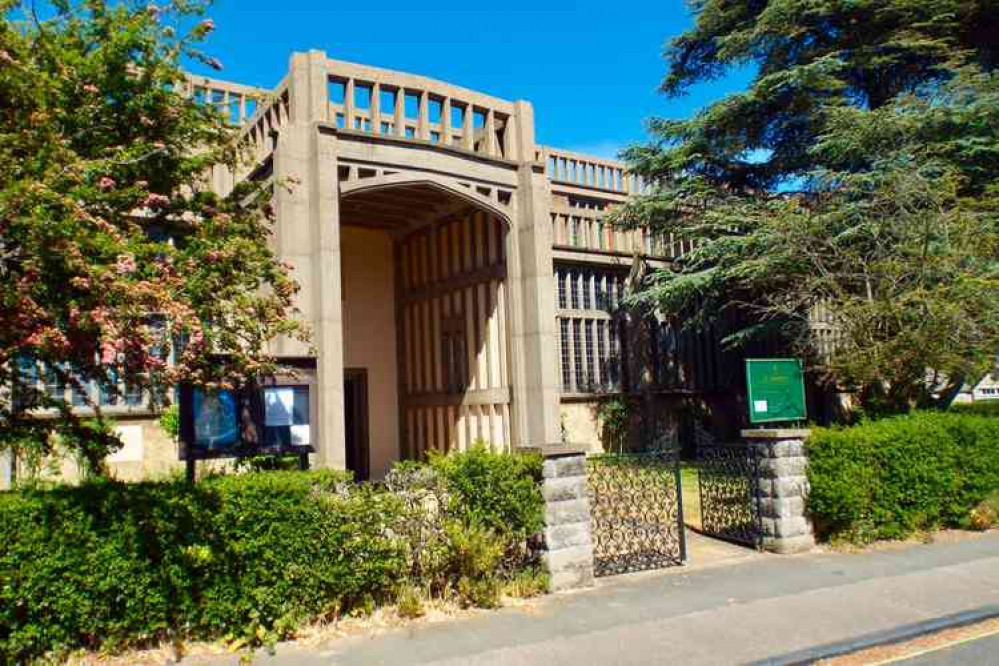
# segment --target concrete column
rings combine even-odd
[[[371,132],[377,135],[381,134],[381,113],[380,86],[376,81],[371,88],[370,112],[371,122]]]
[[[290,59],[289,89],[290,123],[308,123],[316,121],[327,122],[329,113],[328,94],[328,77],[326,69],[327,57],[324,51],[314,50],[305,53],[294,53]]]
[[[0,450],[0,490],[8,490],[12,488],[14,479],[14,473],[15,463],[13,453],[9,450]]]
[[[511,298],[511,345],[513,408],[513,446],[554,444],[560,441],[558,403],[559,398],[558,379],[555,365],[550,360],[557,354],[555,294],[551,288],[553,281],[553,267],[551,229],[548,213],[548,184],[542,164],[531,161],[534,151],[533,111],[529,103],[516,102],[518,155],[529,156],[518,166],[518,186],[513,227],[509,236],[508,270]]]
[[[745,430],[741,433],[754,450],[759,466],[759,492],[758,497],[762,528],[762,547],[766,550],[777,553],[791,553],[807,551],[815,546],[814,532],[811,520],[806,511],[806,504],[809,487],[807,475],[808,460],[805,443],[810,433],[809,429],[768,429],[764,430]]]
[[[292,340],[280,340],[274,345],[277,356],[317,356],[318,413],[312,416],[316,449],[315,462],[319,467],[345,468],[343,411],[343,346],[339,220],[339,200],[337,187],[336,136],[322,132],[317,124],[328,116],[328,99],[325,68],[326,58],[322,51],[292,56],[290,93],[291,121],[280,130],[274,155],[276,225],[273,241],[278,258],[292,264],[292,274],[301,287],[296,299],[302,320],[311,327],[312,346]]]
[[[545,504],[544,560],[550,576],[550,591],[556,591],[591,586],[594,580],[593,549],[585,451],[582,447],[556,446],[535,448],[544,457],[543,468],[543,492]]]

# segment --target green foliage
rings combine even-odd
[[[952,413],[999,417],[999,400],[995,401],[981,401],[966,403],[954,403],[950,405],[948,411]]]
[[[159,423],[162,429],[175,441],[179,439],[180,433],[180,421],[179,408],[177,404],[172,404],[165,408],[159,418]]]
[[[463,453],[431,456],[430,465],[442,478],[448,493],[448,514],[465,524],[478,525],[501,534],[508,534],[517,541],[525,540],[543,529],[543,498],[541,494],[541,456],[533,454],[517,454],[493,453],[480,443]]]
[[[401,617],[411,619],[422,617],[425,613],[421,591],[416,586],[408,585],[402,588],[399,593],[396,600],[397,613]]]
[[[980,416],[933,412],[915,412],[909,415],[862,423],[851,427],[814,430],[809,443],[811,489],[808,504],[820,536],[862,542],[884,538],[891,539],[904,538],[918,531],[944,527],[967,527],[971,525],[971,511],[982,501],[999,490],[999,419]]]
[[[605,450],[609,452],[622,452],[627,443],[630,427],[632,411],[630,402],[625,397],[614,397],[600,402],[597,408],[597,416],[601,424],[601,439]]]
[[[362,489],[339,492],[346,475],[337,472],[273,473],[214,478],[194,486],[177,481],[128,485],[104,481],[46,491],[29,491],[0,495],[0,575],[6,581],[0,592],[0,654],[6,660],[19,661],[79,647],[111,649],[172,639],[222,637],[252,644],[286,635],[304,618],[327,616],[391,596],[405,572],[402,547],[388,532],[401,510],[395,497]]]
[[[188,83],[180,62],[191,58],[222,67],[198,49],[214,26],[209,20],[195,22],[209,3],[185,0],[150,3],[72,0],[49,3],[39,15],[28,0],[0,1],[0,177],[0,371],[0,386],[16,387],[16,400],[0,400],[0,446],[28,442],[44,454],[54,441],[48,436],[22,436],[25,431],[42,429],[64,435],[64,441],[96,442],[77,435],[82,427],[70,401],[38,389],[20,364],[39,362],[63,386],[72,387],[94,408],[95,385],[117,394],[121,379],[156,396],[182,378],[199,383],[235,383],[275,369],[267,343],[281,334],[304,338],[305,330],[290,317],[296,285],[268,246],[272,189],[286,183],[243,182],[225,197],[208,189],[210,169],[245,167],[247,157],[223,111],[183,95]],[[101,472],[99,450],[82,451],[90,469]],[[36,408],[50,409],[53,417],[40,422],[33,418]],[[219,364],[212,354],[226,354],[227,364]],[[118,444],[107,439],[104,450]]]
[[[879,414],[947,404],[965,381],[974,381],[988,367],[999,344],[999,314],[992,305],[999,295],[999,81],[995,40],[984,37],[999,21],[996,5],[978,0],[852,2],[780,0],[744,3],[709,0],[695,4],[696,25],[669,45],[664,92],[679,96],[691,85],[723,75],[728,69],[750,64],[757,70],[747,89],[723,99],[684,121],[652,121],[650,143],[626,152],[632,170],[658,186],[647,196],[636,197],[614,215],[617,224],[697,240],[694,250],[652,275],[639,299],[694,328],[711,324],[734,347],[762,337],[787,343],[841,389],[856,392],[868,413]],[[817,357],[810,317],[821,307],[836,335],[832,355]]]
[[[682,171],[739,190],[765,191],[813,171],[818,163],[812,149],[822,138],[838,112],[845,109],[878,110],[903,95],[923,90],[952,79],[954,68],[964,63],[987,71],[999,63],[999,53],[993,35],[999,21],[995,4],[986,0],[888,0],[848,2],[837,0],[765,0],[733,3],[726,0],[694,1],[695,26],[669,42],[665,51],[668,68],[660,89],[669,96],[683,96],[691,86],[721,77],[733,69],[750,66],[755,73],[747,89],[729,96],[683,121],[658,120],[651,125],[656,143],[634,153],[643,165],[674,173]],[[884,143],[898,138],[872,123],[867,133],[880,135]],[[979,151],[995,151],[997,146],[977,145]]]
[[[515,598],[529,598],[543,595],[549,590],[550,576],[544,568],[539,566],[532,566],[520,570],[506,581],[503,587],[503,593]]]
[[[508,583],[519,580],[519,589],[531,590],[523,571],[538,571],[526,542],[541,529],[540,461],[536,457],[495,454],[478,449],[435,459],[433,465],[406,463],[383,484],[351,484],[349,473],[326,471],[272,471],[212,477],[193,486],[178,480],[129,484],[97,479],[77,487],[29,488],[0,495],[0,649],[0,662],[22,662],[83,647],[108,651],[166,641],[224,638],[237,647],[265,645],[292,634],[301,622],[363,612],[397,597],[401,615],[417,616],[423,609],[418,590],[454,599],[466,606],[494,607]]]
[[[487,608],[497,607],[502,583],[499,575],[503,558],[508,546],[507,540],[499,533],[476,522],[466,524],[455,521],[445,524],[448,555],[445,573],[449,580],[456,581],[457,598],[463,605]]]
[[[386,480],[386,484],[402,497],[407,506],[406,517],[399,528],[405,542],[411,580],[421,581],[432,595],[455,598],[462,605],[492,607],[498,604],[500,590],[523,571],[538,568],[535,537],[542,531],[544,502],[541,492],[541,459],[536,455],[493,453],[478,443],[466,452],[432,455],[428,464],[403,463],[397,466]]]

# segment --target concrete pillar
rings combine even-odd
[[[550,576],[550,591],[556,591],[591,586],[594,579],[593,552],[585,450],[581,447],[557,446],[535,448],[543,457],[543,492],[545,503],[544,561]]]
[[[815,546],[814,532],[811,520],[806,511],[806,504],[809,487],[807,475],[808,460],[805,443],[810,433],[809,429],[767,429],[763,430],[744,430],[742,434],[754,451],[759,467],[759,489],[758,498],[762,530],[762,549],[777,553],[791,553],[807,551]]]
[[[15,475],[14,476],[15,462],[12,450],[0,450],[0,490],[8,490],[12,488]]]
[[[311,328],[312,346],[286,339],[276,342],[275,353],[279,356],[309,356],[314,349],[317,360],[318,413],[312,416],[316,448],[315,465],[343,469],[346,463],[343,416],[343,344],[339,218],[339,200],[337,187],[336,138],[334,134],[322,132],[317,125],[328,117],[328,96],[325,53],[316,51],[292,56],[290,78],[291,121],[280,130],[274,156],[276,226],[273,240],[277,254],[293,266],[292,273],[301,288],[296,300],[302,318]]]
[[[533,110],[528,102],[516,102],[517,154],[523,156],[518,168],[518,187],[513,228],[509,236],[508,273],[513,307],[511,313],[511,344],[513,408],[513,446],[539,446],[560,442],[558,404],[559,398],[557,368],[551,360],[557,357],[555,294],[553,290],[553,267],[551,227],[548,211],[549,192],[543,164],[533,161],[534,145]]]

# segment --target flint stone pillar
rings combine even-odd
[[[543,494],[545,502],[544,560],[550,575],[550,592],[592,586],[594,578],[593,558],[586,455],[583,447],[567,445],[550,445],[539,447],[530,447],[525,450],[539,452],[543,457]]]
[[[806,509],[809,484],[807,475],[808,463],[806,442],[811,432],[807,429],[742,430],[742,436],[754,450],[759,466],[759,487],[758,498],[761,520],[763,549],[771,552],[784,554],[808,551],[815,547],[813,525]]]

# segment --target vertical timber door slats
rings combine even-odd
[[[404,450],[419,458],[432,448],[440,450],[463,449],[480,440],[496,450],[508,449],[510,442],[510,375],[508,363],[508,328],[505,257],[506,225],[492,215],[479,211],[444,219],[400,239],[401,327],[405,372],[401,400],[406,426]]]

